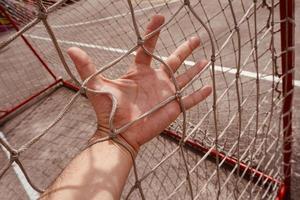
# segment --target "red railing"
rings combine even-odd
[[[47,64],[38,53],[27,39],[27,38],[22,35],[21,36],[22,38],[26,45],[27,45],[34,55],[39,61],[48,73],[53,77],[54,81],[54,82],[50,84],[41,90],[34,94],[33,94],[19,103],[13,106],[13,107],[6,110],[3,110],[0,112],[5,114],[0,115],[0,120],[4,119],[6,117],[12,113],[16,111],[30,102],[45,92],[49,89],[57,85],[61,82],[62,82],[62,79],[58,79],[52,71]],[[17,24],[6,11],[0,3],[0,9],[1,11],[10,22],[16,31],[20,30]]]

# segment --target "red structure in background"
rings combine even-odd
[[[284,167],[283,165],[284,180],[280,181],[273,178],[254,168],[250,167],[243,163],[239,165],[240,172],[244,172],[249,176],[254,176],[255,180],[259,180],[268,186],[270,184],[281,184],[276,200],[290,200],[291,196],[291,163],[290,165],[292,150],[292,108],[293,92],[294,86],[293,86],[295,62],[294,42],[295,30],[294,28],[295,24],[294,20],[295,18],[295,0],[280,0],[281,35],[281,49],[282,53],[281,57],[282,63],[282,78],[283,82],[282,87],[282,94],[284,98],[282,114],[283,126],[284,133],[283,136],[284,140],[283,149],[283,155]],[[0,110],[0,113],[5,113],[0,116],[0,120],[15,112],[44,93],[49,89],[54,87],[60,85],[72,90],[78,91],[80,89],[71,83],[62,79],[58,79],[47,64],[24,36],[21,36],[24,42],[38,59],[42,65],[53,78],[54,82],[21,102],[8,110]],[[222,153],[215,150],[209,151],[209,149],[198,142],[190,139],[185,144],[194,150],[205,153],[209,152],[210,156],[214,158],[218,156],[220,159],[224,160],[227,165],[232,167],[237,165],[237,159],[229,157]],[[178,133],[166,130],[162,133],[170,138],[180,141],[182,137]],[[17,31],[19,30],[18,26],[1,5],[0,6],[0,10],[6,16]]]
[[[3,8],[4,6],[7,14],[8,13],[15,23],[19,25],[23,25],[26,24],[35,18],[37,11],[35,10],[36,6],[36,1],[34,0],[20,0],[16,1],[8,0],[1,0],[0,3],[0,4]]]
[[[54,81],[53,83],[41,90],[20,102],[20,103],[11,108],[7,110],[1,110],[1,113],[5,113],[0,116],[0,120],[5,118],[5,117],[21,108],[21,107],[25,105],[51,88],[62,82],[62,80],[58,80],[57,78],[51,70],[46,63],[38,53],[33,47],[29,41],[22,35],[21,36],[22,38],[25,43],[37,58],[49,74],[53,77]],[[0,3],[0,10],[10,22],[17,32],[20,29],[16,23],[6,11],[2,6]]]
[[[10,30],[8,29],[12,28],[11,22],[6,18],[4,13],[0,10],[0,32],[4,32]]]
[[[283,148],[283,161],[284,169],[283,167],[284,179],[284,188],[285,194],[284,199],[289,200],[291,197],[291,166],[292,144],[292,108],[293,94],[294,86],[293,86],[295,62],[295,49],[294,51],[295,37],[295,0],[281,0],[280,3],[281,34],[281,46],[282,58],[281,56],[282,64],[282,76],[283,74],[282,94],[284,99],[283,106],[282,115],[284,135],[283,136],[284,141]]]

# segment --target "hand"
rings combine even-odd
[[[151,63],[152,57],[146,54],[141,47],[137,51],[135,59],[133,63],[129,68],[128,73],[116,80],[110,80],[100,75],[91,80],[87,86],[91,88],[111,93],[118,101],[117,109],[114,120],[114,125],[118,128],[127,123],[135,119],[175,93],[175,89],[167,70],[163,65],[158,69],[151,68]],[[137,150],[143,144],[155,137],[171,124],[177,118],[181,111],[178,101],[174,100],[150,115],[138,121],[121,134],[127,141],[131,145]],[[96,113],[98,124],[108,128],[108,121],[112,106],[111,98],[104,94],[97,94],[88,92],[87,95]],[[169,56],[165,62],[171,67],[174,73],[179,68],[182,63],[192,52],[196,48],[200,45],[200,39],[197,37],[192,37],[180,46]],[[73,61],[82,80],[84,80],[96,72],[96,68],[91,59],[85,52],[78,48],[73,47],[68,50],[69,55]],[[189,109],[203,100],[211,93],[211,87],[205,86],[199,90],[182,98],[185,109]],[[194,76],[200,72],[207,63],[205,60],[201,60],[188,70],[176,78],[180,88],[184,87]],[[147,27],[146,34],[150,33],[164,23],[164,17],[159,15],[154,15]],[[151,38],[144,42],[144,46],[152,53],[154,50],[159,34],[159,32]]]

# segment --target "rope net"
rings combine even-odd
[[[172,101],[177,101],[181,106],[181,97],[199,89],[205,84],[213,85],[213,95],[200,104],[189,110],[182,109],[182,114],[162,134],[143,146],[138,155],[122,195],[123,199],[275,199],[283,177],[282,140],[283,130],[281,124],[283,96],[281,92],[282,82],[281,66],[279,0],[244,1],[240,0],[213,0],[207,1],[185,0],[167,0],[111,1],[105,0],[51,1],[35,1],[23,2],[25,11],[14,14],[13,6],[23,1],[5,0],[1,4],[21,30],[17,31],[11,30],[0,37],[1,88],[0,109],[3,114],[32,95],[50,85],[54,87],[25,110],[1,125],[1,150],[0,191],[6,199],[16,198],[23,199],[37,197],[44,189],[50,185],[75,155],[83,149],[97,126],[94,114],[86,98],[81,95],[81,91],[100,92],[87,88],[87,84],[96,74],[81,82],[73,64],[66,54],[66,50],[72,46],[78,46],[89,54],[98,68],[97,73],[113,79],[125,74],[134,57],[136,48],[143,47],[143,41],[151,38],[154,32],[161,30],[156,49],[152,55],[154,68],[164,65],[168,67],[165,60],[178,46],[192,36],[199,35],[202,41],[201,47],[195,50],[172,77],[176,87],[177,83],[174,77],[190,69],[201,57],[209,60],[204,71],[200,73],[182,89],[177,89],[175,94],[155,107],[161,107]],[[146,25],[152,16],[158,13],[164,15],[166,20],[163,26],[145,36],[141,33],[145,32]],[[65,80],[83,89],[75,93],[62,85]],[[40,59],[34,54],[22,40],[21,34],[39,55]],[[117,135],[141,117],[122,127],[115,127]],[[157,108],[153,107],[145,115],[151,114]]]

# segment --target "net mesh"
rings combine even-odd
[[[0,76],[1,88],[0,109],[3,114],[30,96],[52,84],[58,85],[27,109],[2,125],[1,145],[2,149],[0,156],[1,163],[0,180],[0,190],[8,200],[13,197],[35,197],[51,184],[72,158],[85,147],[86,142],[96,128],[95,116],[88,102],[79,92],[75,93],[59,85],[62,79],[78,85],[87,91],[94,92],[86,85],[96,74],[81,83],[74,67],[66,52],[69,47],[78,46],[89,54],[98,68],[97,73],[113,79],[125,74],[134,57],[136,48],[143,47],[143,42],[137,42],[140,37],[143,41],[151,37],[153,32],[145,36],[142,35],[152,15],[159,13],[165,16],[166,22],[155,31],[161,31],[156,49],[152,55],[154,68],[163,65],[170,68],[164,61],[178,46],[192,36],[199,35],[202,41],[201,47],[195,50],[185,61],[173,77],[184,72],[190,68],[202,57],[210,61],[206,66],[204,72],[200,73],[182,89],[177,89],[176,94],[157,106],[161,107],[174,100],[181,104],[181,95],[190,94],[206,84],[213,85],[213,95],[200,104],[189,110],[182,109],[182,114],[162,134],[143,146],[138,155],[122,195],[124,199],[274,199],[282,179],[282,142],[281,111],[284,98],[280,90],[282,81],[281,66],[279,0],[248,1],[236,0],[213,0],[209,1],[179,0],[100,1],[92,0],[68,1],[34,1],[21,6],[19,1],[5,0],[3,4],[21,29],[17,32],[11,31],[0,36],[1,46],[0,62],[2,67]],[[39,60],[19,37],[21,33],[39,54]],[[40,59],[47,63],[54,75],[49,74],[45,65],[41,64]],[[18,4],[24,11],[15,12],[13,8]],[[119,134],[123,127],[116,127]],[[25,175],[22,181],[19,174]],[[144,114],[152,113],[155,108]],[[175,77],[173,85],[177,85]]]

